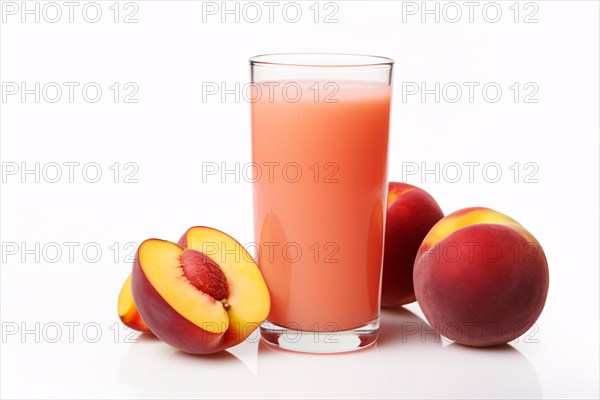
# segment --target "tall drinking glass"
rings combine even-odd
[[[267,320],[261,327],[261,337],[269,344],[291,350],[311,352],[341,352],[363,348],[376,343],[379,325],[382,260],[387,189],[388,138],[393,60],[383,57],[337,54],[276,54],[251,57],[251,91],[254,227],[258,263],[271,294],[271,310]]]

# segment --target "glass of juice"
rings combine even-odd
[[[375,343],[378,336],[384,231],[386,208],[389,123],[393,61],[383,57],[341,54],[270,54],[251,58],[252,181],[253,185],[254,231],[258,264],[271,294],[271,310],[267,320],[261,327],[261,338],[271,345],[290,350],[325,353],[343,352],[364,348]]]

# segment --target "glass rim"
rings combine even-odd
[[[387,57],[371,55],[344,53],[271,53],[253,56],[249,60],[251,66],[289,67],[324,68],[365,68],[372,67],[393,66],[395,62],[393,59]],[[322,58],[324,60],[328,59],[333,60],[343,60],[340,62],[320,62],[310,61],[311,58],[316,59]],[[307,58],[306,62],[296,61]],[[349,61],[343,62],[344,58]]]

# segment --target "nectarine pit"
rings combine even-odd
[[[222,301],[225,308],[228,309],[230,305],[224,300],[229,296],[228,289],[227,280],[221,268],[213,260],[203,253],[192,249],[185,249],[181,256],[181,264],[184,275],[192,285],[202,292],[209,295],[218,301]]]

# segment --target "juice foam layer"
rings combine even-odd
[[[284,80],[276,81],[258,82],[252,85],[251,92],[251,100],[254,102],[277,102],[282,101],[290,103],[309,102],[327,104],[342,102],[357,101],[366,100],[370,98],[388,98],[391,93],[391,87],[386,84],[376,82],[333,80]]]

